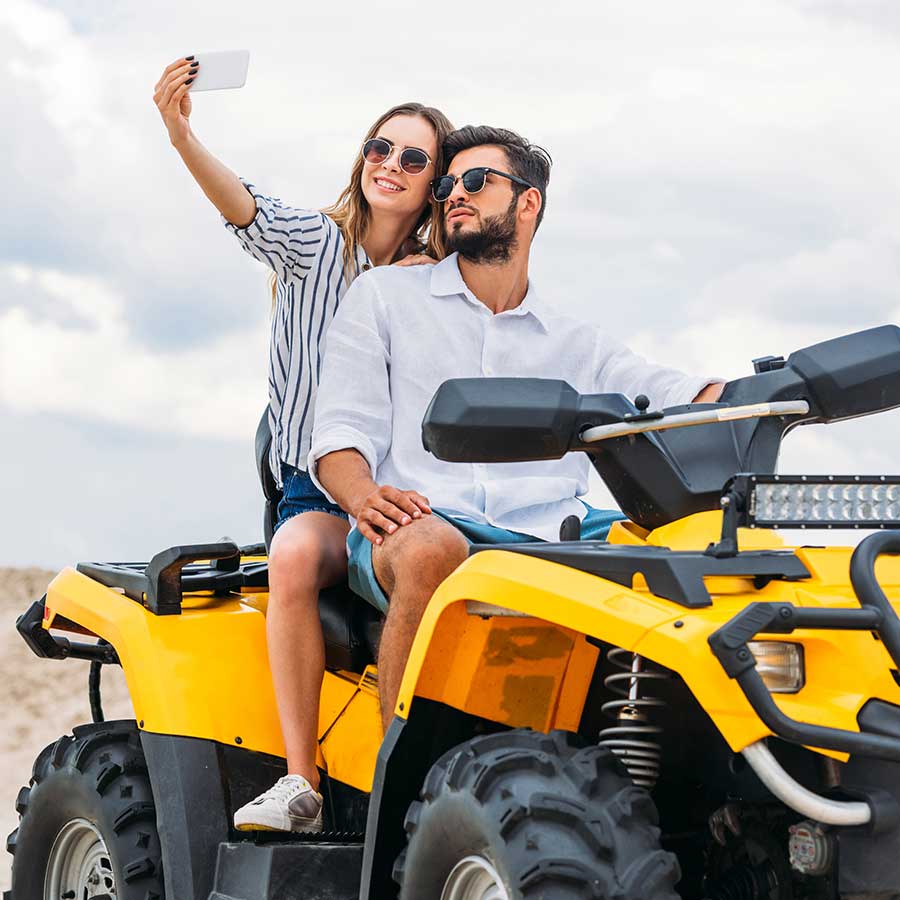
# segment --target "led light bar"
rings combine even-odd
[[[747,527],[780,528],[900,528],[900,476],[872,475],[817,476],[807,475],[749,475],[737,477],[746,480],[743,521],[738,523]]]

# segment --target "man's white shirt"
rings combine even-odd
[[[688,376],[677,370],[649,363],[594,325],[561,313],[538,297],[532,283],[519,307],[495,315],[467,289],[454,254],[435,266],[379,267],[359,276],[348,290],[327,333],[308,469],[319,486],[315,463],[328,453],[353,447],[367,460],[375,482],[422,493],[432,506],[468,519],[556,541],[561,521],[571,514],[583,518],[587,508],[579,498],[587,492],[590,461],[585,453],[572,453],[556,461],[477,464],[443,462],[423,449],[420,424],[436,389],[449,378],[487,376],[555,378],[565,380],[581,393],[622,393],[631,399],[645,393],[654,409],[690,402],[706,385],[720,379]]]

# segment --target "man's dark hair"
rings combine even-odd
[[[536,222],[535,231],[541,222],[546,208],[546,191],[549,179],[552,160],[549,154],[544,148],[532,144],[521,136],[510,130],[488,126],[473,126],[469,125],[451,132],[444,141],[444,165],[448,166],[456,154],[464,150],[483,145],[496,145],[503,149],[509,161],[510,174],[515,175],[539,190],[542,202]],[[526,190],[523,186],[510,182],[517,198]]]

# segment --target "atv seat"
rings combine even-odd
[[[319,610],[325,644],[326,667],[362,673],[366,666],[374,662],[383,621],[383,615],[369,603],[351,591],[347,583],[343,582],[319,592]],[[266,408],[261,418],[255,435],[255,452],[257,469],[265,501],[263,525],[266,549],[270,547],[277,518],[277,508],[282,495],[270,467],[269,458],[272,437]]]

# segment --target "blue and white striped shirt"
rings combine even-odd
[[[269,421],[273,436],[270,466],[277,481],[281,482],[280,461],[304,470],[310,448],[316,394],[320,376],[324,335],[348,286],[343,269],[344,240],[340,230],[331,218],[319,211],[288,207],[278,199],[264,196],[251,183],[241,180],[257,202],[257,215],[245,229],[223,220],[227,229],[235,235],[248,253],[274,271],[277,278],[275,303],[272,315],[268,384],[269,394]],[[372,266],[363,248],[358,247],[355,275]]]

